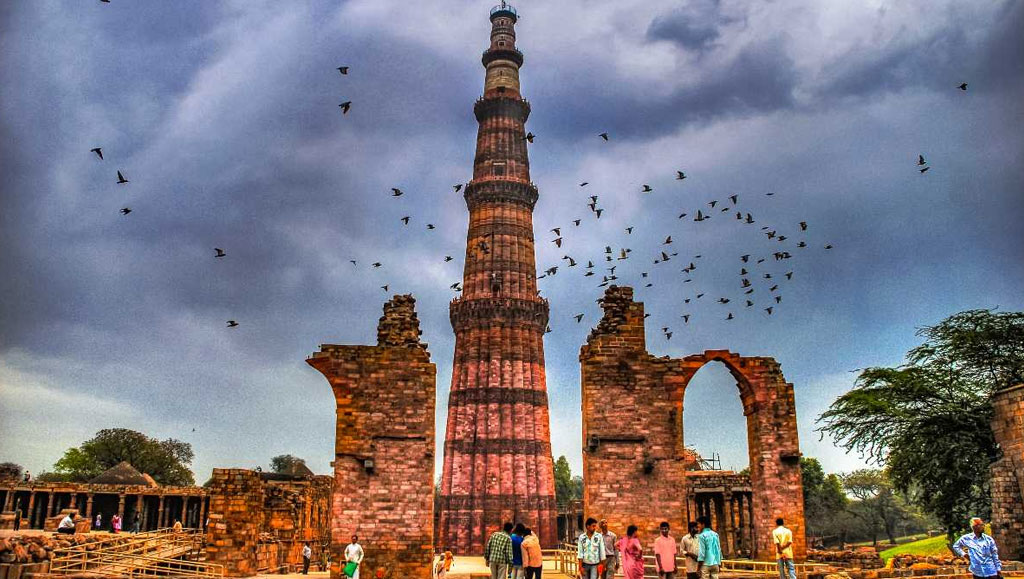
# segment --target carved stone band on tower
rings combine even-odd
[[[548,302],[538,296],[532,214],[539,193],[530,180],[525,124],[531,109],[520,93],[519,71],[524,57],[516,47],[517,11],[506,2],[491,9],[490,47],[483,53],[482,63],[486,70],[483,96],[473,108],[479,124],[473,178],[464,191],[470,214],[462,297],[450,303],[450,319],[457,338],[448,411],[437,544],[458,554],[481,554],[488,535],[507,521],[520,521],[533,529],[546,547],[557,544],[556,512],[545,375],[543,337],[548,319]]]

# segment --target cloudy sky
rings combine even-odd
[[[382,304],[390,294],[412,292],[438,374],[438,442],[442,441],[454,343],[448,319],[449,284],[461,280],[468,213],[452,185],[470,179],[476,128],[471,106],[483,91],[480,53],[488,44],[490,2],[461,0],[256,1],[32,0],[0,6],[0,460],[13,460],[38,473],[102,427],[125,427],[193,443],[200,483],[214,466],[255,466],[282,452],[305,457],[315,471],[326,474],[333,449],[334,399],[325,380],[303,362],[321,343],[372,344]],[[580,470],[579,348],[600,316],[597,282],[560,258],[617,267],[618,284],[634,285],[648,312],[648,348],[655,355],[682,356],[712,348],[775,357],[796,389],[802,450],[836,472],[862,465],[814,432],[816,416],[853,384],[855,367],[899,364],[919,327],[969,308],[1024,309],[1024,32],[1024,1],[779,1],[522,0],[518,30],[524,96],[532,102],[531,174],[542,195],[535,211],[538,267],[563,266],[540,286],[551,303],[551,331],[545,339],[554,449]],[[745,430],[735,385],[721,366],[708,365],[695,378],[685,400],[685,439],[704,454],[720,453],[725,467],[746,466]],[[756,224],[744,224],[706,203],[732,196]],[[604,263],[604,246],[632,249],[629,260]],[[756,292],[744,296],[739,271],[745,265]],[[591,193],[605,211],[598,221],[585,205]],[[552,227],[563,227],[564,247],[550,243]],[[690,219],[698,208],[714,217],[698,224]],[[679,253],[668,262],[652,263],[662,250]],[[789,239],[767,239],[763,224]],[[336,106],[347,99],[354,103],[345,117]],[[791,251],[792,259],[775,261],[774,251]],[[919,153],[931,169],[919,173]],[[131,183],[115,184],[118,169]]]

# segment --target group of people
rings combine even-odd
[[[484,550],[485,564],[489,567],[492,579],[528,579],[540,579],[542,573],[543,561],[539,538],[532,530],[521,523],[515,524],[507,521],[501,531],[497,531],[489,537]]]
[[[607,521],[587,518],[584,531],[577,540],[577,553],[579,576],[583,579],[612,579],[621,566],[625,579],[642,579],[644,575],[644,553],[636,525],[628,525],[625,537],[620,538],[608,528]],[[719,535],[712,529],[709,517],[700,517],[697,521],[688,523],[688,533],[681,539],[678,549],[675,540],[671,535],[669,522],[662,522],[659,526],[660,536],[654,541],[653,548],[656,570],[660,579],[675,579],[677,573],[676,556],[682,552],[687,579],[718,579],[722,556]]]

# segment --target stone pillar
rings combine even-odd
[[[92,514],[93,516],[93,509],[94,493],[87,493],[86,510],[86,516],[89,520],[91,525],[93,521]]]
[[[141,494],[137,496],[135,508],[135,513],[139,516],[140,526],[140,531],[142,528],[145,524],[144,499],[144,495]],[[134,524],[134,514],[133,519],[132,524]]]
[[[187,515],[188,497],[183,495],[182,499],[182,503],[181,516],[180,520],[183,526],[187,526]]]
[[[122,522],[122,529],[124,525],[124,515],[126,500],[126,495],[123,493],[119,494],[119,499],[117,515]]]
[[[1000,559],[1009,560],[1024,560],[1024,384],[1001,390],[994,394],[992,400],[994,412],[992,426],[995,440],[1001,451],[1001,457],[991,465],[992,525],[993,536],[999,548]]]
[[[226,577],[248,577],[256,574],[258,538],[263,515],[264,489],[259,474],[254,471],[242,469],[214,469],[209,491],[211,499],[210,510],[211,523],[208,532],[206,546],[208,562],[224,565]]]
[[[200,505],[199,520],[198,525],[201,530],[206,531],[206,504],[207,502],[205,497],[200,497]]]
[[[5,498],[3,509],[4,512],[10,512],[13,508],[13,500],[16,493],[15,487],[13,485],[10,490],[7,494]]]
[[[731,556],[735,557],[735,527],[733,519],[733,500],[730,492],[726,491],[723,495],[722,501],[723,507],[723,515],[722,532],[724,532],[726,552]]]
[[[43,512],[43,520],[52,516],[51,509],[53,503],[54,493],[50,491],[47,495],[47,500],[46,505]]]
[[[165,528],[165,512],[164,505],[165,497],[162,493],[159,498],[158,513],[157,524],[157,528]]]
[[[35,517],[34,507],[36,494],[33,490],[30,494],[29,501],[25,513],[26,514],[27,528],[32,528]]]
[[[354,346],[324,345],[306,361],[326,377],[337,400],[337,420],[331,521],[331,578],[341,579],[344,549],[353,533],[359,535],[366,554],[359,576],[370,579],[382,568],[386,578],[430,578],[434,524],[434,423],[436,366],[430,362],[426,344],[422,343],[412,296],[395,296],[384,307],[384,314],[378,325],[378,346]]]

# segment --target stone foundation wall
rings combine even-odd
[[[331,526],[331,579],[340,579],[344,550],[353,534],[357,534],[366,554],[360,576],[370,578],[380,569],[387,578],[427,578],[431,576],[433,525],[434,456],[435,440],[434,428],[436,367],[431,363],[426,345],[419,340],[419,326],[412,296],[397,296],[385,305],[378,329],[378,346],[353,346],[323,345],[307,362],[327,377],[337,401],[337,422]]]
[[[604,517],[614,529],[635,523],[640,529],[642,542],[655,537],[659,521],[667,521],[676,529],[685,529],[685,520],[697,508],[687,504],[687,467],[693,460],[684,445],[682,433],[683,397],[687,384],[701,367],[711,361],[722,361],[736,379],[747,422],[748,448],[750,455],[750,503],[744,510],[733,509],[733,496],[724,494],[721,503],[712,502],[728,538],[733,536],[739,513],[748,513],[752,555],[759,559],[774,559],[770,533],[776,517],[783,517],[794,534],[794,554],[801,561],[806,554],[799,447],[792,385],[784,381],[778,362],[768,357],[745,357],[723,350],[711,350],[681,359],[657,358],[646,351],[643,304],[633,301],[632,288],[610,286],[601,302],[605,314],[581,350],[584,463],[584,503],[587,516]]]
[[[208,562],[223,565],[227,577],[245,577],[255,575],[257,571],[257,557],[258,537],[262,520],[263,496],[263,484],[256,472],[243,469],[214,469],[209,488],[211,498],[206,550]]]
[[[1001,458],[991,465],[992,523],[993,535],[999,547],[1001,559],[1024,560],[1024,384],[998,391],[993,397],[994,415],[992,426],[995,438],[1002,452]]]

